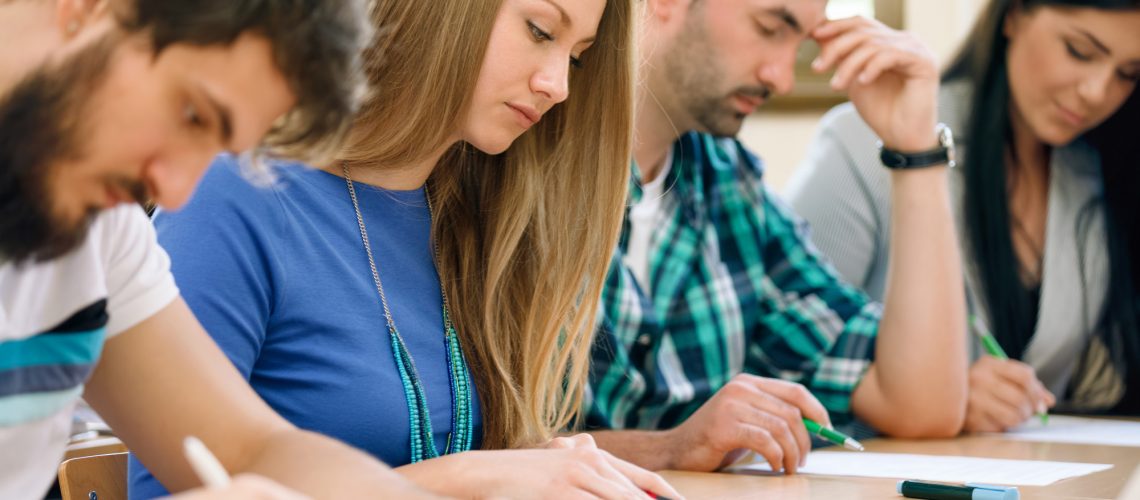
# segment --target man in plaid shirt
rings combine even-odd
[[[603,296],[603,310],[593,356],[586,422],[601,448],[650,469],[715,470],[753,449],[777,470],[796,471],[811,447],[801,416],[828,425],[857,418],[890,435],[905,437],[951,436],[960,432],[966,405],[966,344],[961,275],[949,199],[946,163],[892,172],[893,232],[890,284],[882,306],[844,282],[811,244],[803,223],[762,185],[762,163],[733,138],[745,118],[773,92],[786,93],[792,88],[794,56],[801,42],[811,38],[822,46],[816,70],[836,69],[832,87],[847,91],[857,110],[890,150],[912,153],[937,149],[936,122],[937,66],[928,50],[911,36],[862,17],[828,22],[824,15],[826,0],[647,0],[641,51],[645,58],[638,107],[631,204]]]

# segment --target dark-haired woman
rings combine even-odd
[[[939,116],[957,133],[959,167],[951,178],[966,278],[966,293],[979,330],[990,330],[1011,361],[985,356],[975,342],[965,429],[974,432],[1007,430],[1051,406],[1065,412],[1140,413],[1140,337],[1137,332],[1137,286],[1140,269],[1140,230],[1138,226],[1140,115],[1140,0],[993,0],[982,14],[969,40],[945,74]],[[850,281],[862,285],[874,298],[884,295],[890,234],[888,173],[880,167],[875,138],[850,105],[841,105],[826,116],[803,167],[788,189],[795,209],[812,223],[814,241]]]

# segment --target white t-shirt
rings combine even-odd
[[[642,185],[642,195],[639,201],[630,208],[629,216],[630,230],[628,248],[623,257],[623,262],[633,274],[642,290],[649,294],[651,290],[649,280],[649,250],[655,228],[658,227],[658,219],[661,215],[665,188],[665,180],[670,172],[673,161],[673,155],[671,147],[664,161],[661,170],[653,180]]]
[[[178,296],[167,255],[157,244],[153,227],[143,211],[135,205],[122,205],[97,215],[84,245],[64,256],[45,263],[28,262],[21,265],[0,261],[0,499],[41,499],[54,479],[69,436],[72,412],[100,355],[106,339],[123,332],[160,311]]]

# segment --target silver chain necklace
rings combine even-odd
[[[342,170],[353,205],[361,236],[366,252],[375,286],[380,296],[388,327],[391,332],[395,332],[395,325],[374,258],[366,228],[359,206],[358,200],[347,162],[342,162]],[[434,212],[428,187],[425,182],[424,190],[430,218],[434,221]],[[450,311],[446,290],[441,284],[441,293],[444,308],[446,312]],[[438,268],[439,253],[438,246],[432,241],[433,261]],[[450,314],[445,314],[445,331],[451,331],[452,327]]]
[[[353,205],[363,244],[365,248],[374,282],[382,303],[396,366],[400,376],[409,409],[410,439],[410,454],[412,463],[441,456],[435,445],[426,394],[411,356],[394,322],[373,255],[367,232],[347,162],[342,162],[342,169]],[[472,448],[474,434],[473,391],[470,377],[460,341],[451,321],[446,290],[441,282],[442,311],[452,402],[451,431],[448,435],[448,442],[443,454],[462,452]],[[431,221],[433,214],[430,194],[425,182],[424,191]],[[439,251],[433,240],[433,260],[438,270]]]

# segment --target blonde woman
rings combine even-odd
[[[157,217],[161,242],[171,250],[174,272],[192,309],[264,400],[300,427],[329,434],[377,456],[428,489],[449,495],[526,497],[558,494],[634,498],[651,491],[673,498],[678,495],[657,476],[597,450],[588,436],[551,440],[580,408],[593,322],[611,247],[616,244],[627,181],[633,90],[632,0],[379,0],[371,13],[383,37],[366,55],[368,74],[376,93],[362,110],[339,161],[316,169],[280,164],[272,190],[243,184],[236,160],[221,157],[208,173],[196,198],[181,212]],[[148,497],[162,492],[137,462],[132,468],[132,497]],[[478,451],[540,447],[559,449]]]

